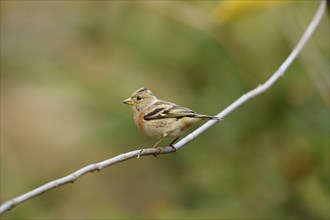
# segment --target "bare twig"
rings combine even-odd
[[[95,164],[91,164],[78,170],[73,173],[45,184],[33,190],[6,202],[0,207],[0,214],[2,214],[19,204],[52,189],[64,184],[72,183],[81,176],[89,172],[98,171],[102,170],[104,168],[117,163],[141,156],[164,154],[170,153],[176,151],[171,147],[165,147],[161,152],[156,148],[151,148],[136,150],[125,153]],[[223,118],[236,109],[241,105],[252,98],[263,93],[271,87],[285,72],[300,52],[318,25],[325,11],[326,5],[326,0],[322,0],[320,5],[313,19],[300,40],[296,46],[288,57],[279,68],[267,81],[256,88],[246,93],[217,115],[218,118]],[[204,124],[173,146],[177,149],[179,149],[205,131],[218,121],[212,120]]]

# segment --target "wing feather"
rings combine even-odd
[[[153,110],[144,116],[144,120],[154,120],[170,118],[175,118],[179,119],[185,117],[207,119],[214,119],[218,120],[218,118],[211,116],[204,115],[200,115],[188,108],[176,105],[176,104],[160,100],[152,106],[149,108]]]

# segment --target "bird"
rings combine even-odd
[[[198,114],[194,111],[186,107],[180,106],[173,103],[158,99],[149,89],[142,87],[136,91],[128,98],[123,101],[123,103],[129,105],[134,115],[134,121],[139,130],[144,134],[158,139],[153,148],[159,148],[162,152],[162,148],[158,146],[164,138],[169,138],[173,139],[168,146],[172,147],[176,151],[174,144],[177,140],[179,140],[183,132],[197,122],[204,120],[219,120],[219,117]]]

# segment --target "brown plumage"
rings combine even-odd
[[[131,97],[123,101],[123,103],[128,104],[131,108],[133,112],[134,118],[135,123],[139,129],[141,131],[145,134],[152,137],[158,138],[158,140],[153,147],[157,147],[163,138],[172,138],[173,140],[170,144],[173,148],[173,145],[180,137],[184,130],[185,130],[191,126],[195,123],[204,120],[220,120],[216,117],[205,115],[201,115],[188,108],[177,105],[173,103],[160,100],[147,88],[140,88],[131,95]]]

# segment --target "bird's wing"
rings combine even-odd
[[[193,117],[197,115],[194,111],[185,107],[175,105],[168,109],[163,112],[163,115],[169,118],[174,118],[189,117]]]
[[[173,118],[192,117],[194,117],[198,115],[193,111],[185,107],[179,106],[175,105],[177,104],[161,101],[156,103],[155,103],[151,111],[147,114],[144,117],[145,120],[151,120],[158,119]]]

